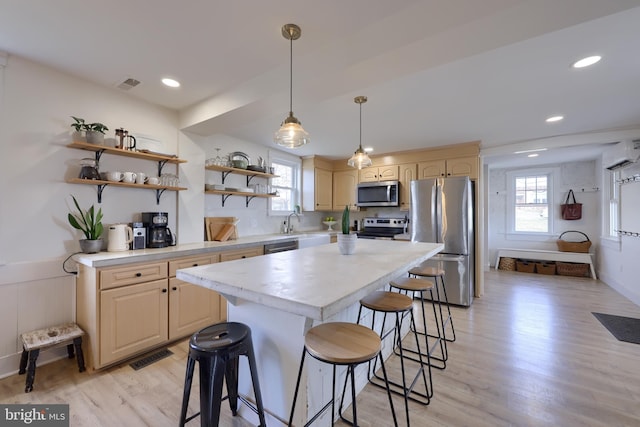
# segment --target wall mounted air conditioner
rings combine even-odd
[[[612,171],[623,168],[637,162],[640,157],[640,139],[634,140],[624,140],[614,145],[610,148],[604,151],[603,156],[603,166],[607,169]]]

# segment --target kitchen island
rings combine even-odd
[[[406,274],[409,269],[419,264],[442,250],[443,244],[362,239],[358,241],[355,255],[340,255],[337,245],[325,245],[217,264],[181,269],[176,274],[179,279],[217,291],[229,300],[228,319],[244,323],[251,327],[257,357],[261,388],[269,425],[278,425],[277,419],[287,421],[293,396],[298,366],[304,343],[304,333],[314,325],[331,321],[356,322],[360,299],[371,292],[386,286],[391,279]],[[318,410],[331,397],[331,368],[310,358],[302,380],[294,425],[302,425],[309,415]],[[242,365],[239,392],[249,396],[251,388],[247,373],[249,367]],[[366,372],[362,371],[357,378],[358,391],[366,385]],[[241,415],[257,423],[257,416],[243,408]],[[331,425],[330,417],[326,413],[319,425]],[[390,354],[390,346],[386,346],[382,354]]]

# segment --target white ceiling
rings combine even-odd
[[[203,135],[220,134],[271,146],[272,137],[289,110],[289,42],[280,34],[281,25],[291,22],[302,27],[302,37],[293,43],[293,110],[311,136],[311,144],[294,151],[300,155],[318,154],[335,158],[348,157],[358,147],[359,111],[352,98],[365,94],[370,101],[362,106],[362,145],[372,146],[377,154],[480,140],[485,159],[496,165],[513,164],[511,152],[524,147],[561,147],[574,159],[593,157],[604,144],[628,137],[640,137],[640,3],[636,0],[429,0],[300,0],[228,1],[112,0],[101,2],[74,0],[0,0],[0,50],[33,60],[114,89],[129,76],[143,82],[128,94],[180,112],[181,129]],[[580,70],[570,69],[571,62],[594,53],[604,57],[596,66]],[[167,75],[182,82],[180,89],[165,88],[159,80]],[[551,149],[540,156],[555,161],[566,158]],[[546,124],[544,118],[558,114],[566,116],[563,122]]]

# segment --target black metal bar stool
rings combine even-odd
[[[376,313],[384,313],[380,333],[380,337],[383,341],[389,334],[394,333],[393,343],[394,351],[398,348],[401,367],[402,383],[389,380],[388,384],[392,385],[391,392],[403,396],[407,421],[409,426],[409,412],[408,399],[427,406],[433,393],[432,380],[429,368],[429,379],[426,378],[424,367],[429,366],[428,361],[422,358],[426,355],[421,352],[418,336],[415,330],[415,323],[413,313],[413,301],[407,296],[396,292],[380,291],[375,291],[360,300],[360,307],[358,315],[358,324],[361,321],[364,307],[372,311],[371,328],[375,330],[375,321]],[[406,313],[410,316],[411,327],[415,340],[418,358],[417,371],[410,383],[407,379],[405,360],[409,358],[404,353],[404,348],[402,342],[402,323]],[[382,386],[375,379],[380,379],[376,372],[376,366],[374,362],[372,373],[368,376],[370,383],[379,387]],[[393,328],[385,331],[385,326],[387,314],[395,314],[395,323]],[[424,394],[414,388],[421,376],[425,390]]]
[[[237,414],[238,398],[258,415],[261,427],[266,426],[254,352],[252,344],[250,327],[241,323],[231,322],[216,324],[205,328],[195,333],[190,340],[180,421],[181,427],[187,422],[199,415],[201,416],[201,426],[218,426],[219,422],[221,402],[225,399],[229,399],[229,403],[233,416]],[[256,405],[255,406],[242,396],[238,394],[238,364],[240,355],[247,357],[249,365]],[[194,368],[196,360],[199,364],[200,392],[200,412],[186,418]],[[227,396],[222,397],[223,379],[226,379]]]
[[[424,266],[420,266],[409,270],[409,276],[423,277],[426,278],[433,279],[435,286],[436,296],[438,301],[442,302],[446,305],[447,315],[445,320],[442,311],[442,304],[439,305],[441,322],[440,325],[443,339],[448,342],[454,342],[456,339],[455,330],[447,295],[445,283],[444,281],[445,271],[439,268]],[[447,325],[449,325],[451,330],[451,335],[447,337]],[[440,297],[440,288],[441,286],[444,302]]]
[[[436,305],[440,305],[434,298],[433,291],[435,287],[434,283],[428,280],[414,278],[412,277],[403,277],[392,280],[389,284],[391,289],[396,289],[400,292],[414,299],[419,298],[421,305],[423,331],[413,331],[425,337],[425,347],[427,350],[427,362],[429,365],[429,373],[432,367],[445,370],[447,357],[446,341],[443,340],[440,332],[438,316]],[[427,325],[425,305],[426,292],[432,303],[433,315],[435,322],[438,335],[429,334]],[[405,347],[404,351],[417,355],[418,351]],[[440,355],[434,355],[436,348],[439,348]],[[420,361],[414,357],[407,356],[410,360]],[[434,340],[430,345],[429,338],[434,338]]]
[[[306,423],[305,427],[310,425],[331,406],[332,422],[335,410],[336,367],[340,365],[347,367],[347,376],[345,380],[345,387],[339,408],[339,417],[350,425],[358,426],[357,415],[354,370],[356,366],[377,358],[380,362],[385,380],[387,376],[381,352],[381,341],[378,335],[372,330],[361,325],[343,322],[330,322],[313,327],[305,334],[305,343],[301,359],[291,412],[288,426],[292,426],[296,403],[305,357],[307,353],[319,361],[332,365],[333,369],[332,382],[332,399],[326,404]],[[342,414],[342,407],[346,384],[351,377],[352,415],[353,421],[346,420]],[[397,421],[390,390],[387,386],[387,392],[395,427],[397,427]]]

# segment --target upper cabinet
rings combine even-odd
[[[410,164],[403,164],[399,166],[399,171],[400,197],[399,201],[401,210],[409,210],[411,201],[410,194],[410,182],[417,179],[417,164],[412,163]]]
[[[338,171],[333,171],[333,210],[343,210],[348,205],[352,209],[356,209],[356,189],[358,177],[358,170],[354,169]]]
[[[388,166],[371,167],[360,170],[359,178],[359,182],[371,182],[382,181],[399,180],[399,165],[390,165]]]
[[[433,178],[438,177],[463,176],[468,176],[472,179],[478,179],[478,157],[463,157],[444,160],[437,160],[418,163],[418,175],[419,179]]]
[[[324,211],[332,209],[333,195],[333,175],[331,171],[319,168],[315,168],[315,182],[314,186],[315,198],[315,203],[314,210]]]
[[[333,175],[331,162],[321,158],[315,157],[303,158],[302,165],[302,209],[305,211],[331,211],[333,199]]]

